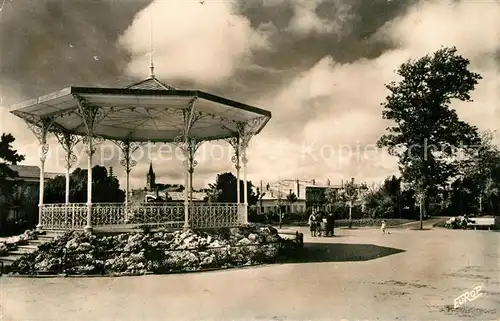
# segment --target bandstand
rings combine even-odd
[[[125,88],[70,87],[10,107],[11,113],[23,119],[40,143],[40,184],[38,229],[84,229],[91,232],[93,228],[147,225],[158,225],[176,228],[205,228],[234,226],[247,224],[247,148],[252,137],[260,132],[271,118],[271,112],[198,90],[179,90],[164,84],[151,75],[148,79]],[[129,174],[137,163],[132,154],[149,142],[174,144],[181,149],[184,160],[181,169],[185,175],[184,203],[148,203],[134,204],[130,202]],[[232,160],[235,165],[237,181],[240,182],[240,168],[243,172],[244,202],[238,197],[235,203],[192,203],[192,182],[194,170],[197,164],[195,153],[204,141],[225,140],[234,148]],[[105,140],[113,141],[123,153],[120,163],[126,169],[125,203],[92,203],[92,177],[93,157],[97,147]],[[65,150],[66,177],[65,204],[44,204],[44,168],[49,147],[48,140],[49,135],[54,135]],[[84,144],[87,157],[88,178],[87,183],[87,203],[70,203],[69,180],[70,171],[77,161],[74,149],[78,143]],[[237,184],[237,195],[240,195],[240,184]]]

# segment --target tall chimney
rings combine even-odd
[[[297,199],[298,198],[300,197],[300,184],[298,179],[296,181]]]

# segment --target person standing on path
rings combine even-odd
[[[311,236],[314,237],[316,236],[317,220],[317,219],[314,213],[311,213],[308,220],[308,224],[310,227]]]
[[[330,236],[334,237],[334,214],[331,212],[330,211],[327,217],[327,235]]]
[[[384,235],[386,232],[385,230],[386,226],[385,220],[382,220],[381,230]]]

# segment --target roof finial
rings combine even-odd
[[[153,44],[153,20],[151,14],[150,17],[150,78],[155,78],[154,71],[153,55],[154,51]]]

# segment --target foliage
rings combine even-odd
[[[187,230],[171,232],[164,230],[158,230],[153,233],[123,233],[112,235],[99,235],[81,232],[69,232],[62,235],[51,242],[40,245],[37,252],[27,254],[12,263],[11,270],[21,274],[35,274],[39,272],[54,274],[64,272],[71,275],[80,274],[88,274],[135,275],[149,273],[161,273],[206,270],[273,262],[277,260],[284,245],[284,240],[279,237],[277,230],[268,226],[251,226],[246,227],[221,229],[204,232]]]
[[[500,150],[493,142],[493,132],[485,132],[481,134],[481,143],[474,156],[467,159],[463,167],[463,173],[451,186],[449,193],[449,201],[448,211],[452,213],[476,213],[480,212],[494,214],[500,210]]]
[[[18,173],[10,168],[11,165],[15,165],[24,160],[24,155],[19,155],[17,151],[13,149],[12,144],[16,139],[10,134],[3,133],[0,138],[0,213],[7,213],[7,207],[11,204],[15,187],[19,182],[17,181]],[[0,215],[0,226],[3,228],[5,224],[6,215]]]
[[[325,191],[325,195],[326,203],[331,206],[335,204],[339,201],[340,198],[338,190],[334,188],[327,188]]]
[[[289,205],[290,205],[298,201],[298,199],[295,193],[292,192],[288,194],[286,198]]]
[[[96,203],[111,202],[123,202],[125,198],[125,193],[121,189],[120,191],[118,179],[109,175],[106,168],[101,166],[95,166],[92,170],[92,201]],[[75,203],[85,203],[87,200],[87,175],[88,171],[85,169],[76,168],[70,175],[70,202]],[[44,199],[45,203],[65,203],[65,176],[56,176],[45,185],[44,192]]]
[[[326,192],[324,188],[317,188],[313,186],[308,186],[306,189],[306,205],[307,207],[316,206],[322,206],[326,204],[327,204]]]
[[[441,49],[430,55],[425,56],[417,60],[409,60],[400,66],[396,73],[403,78],[398,83],[392,82],[385,87],[391,92],[386,98],[382,115],[384,119],[391,120],[394,124],[387,128],[387,133],[382,136],[378,142],[379,147],[387,147],[390,154],[399,157],[399,167],[404,181],[412,184],[423,197],[425,210],[427,205],[425,201],[430,193],[438,186],[443,186],[459,172],[461,161],[457,156],[457,150],[465,146],[472,146],[480,143],[477,128],[459,119],[455,110],[450,108],[451,100],[471,101],[470,93],[482,77],[478,74],[468,70],[469,60],[458,54],[455,47]]]
[[[233,174],[229,172],[225,172],[217,175],[216,182],[208,185],[210,192],[208,197],[211,201],[215,202],[232,203],[236,203],[237,199],[237,178]],[[253,191],[253,185],[249,180],[247,183],[248,194],[247,196],[249,205],[255,205],[258,199],[258,195]],[[244,201],[244,182],[240,179],[240,202],[243,203]]]
[[[348,206],[353,206],[360,205],[360,204],[362,200],[361,196],[362,194],[361,189],[365,187],[363,186],[359,186],[354,183],[354,179],[345,183],[343,189],[340,190],[339,196],[339,200],[340,200]]]
[[[12,205],[16,206],[26,221],[26,226],[21,226],[21,228],[32,228],[36,226],[38,215],[39,191],[39,187],[25,184],[18,186],[13,194]]]
[[[10,134],[3,133],[1,137],[0,142],[0,194],[1,194],[8,198],[12,195],[13,189],[16,184],[15,179],[18,178],[18,173],[10,168],[11,165],[16,165],[20,162],[24,160],[24,156],[18,154],[16,150],[13,149],[12,144],[16,139]]]

